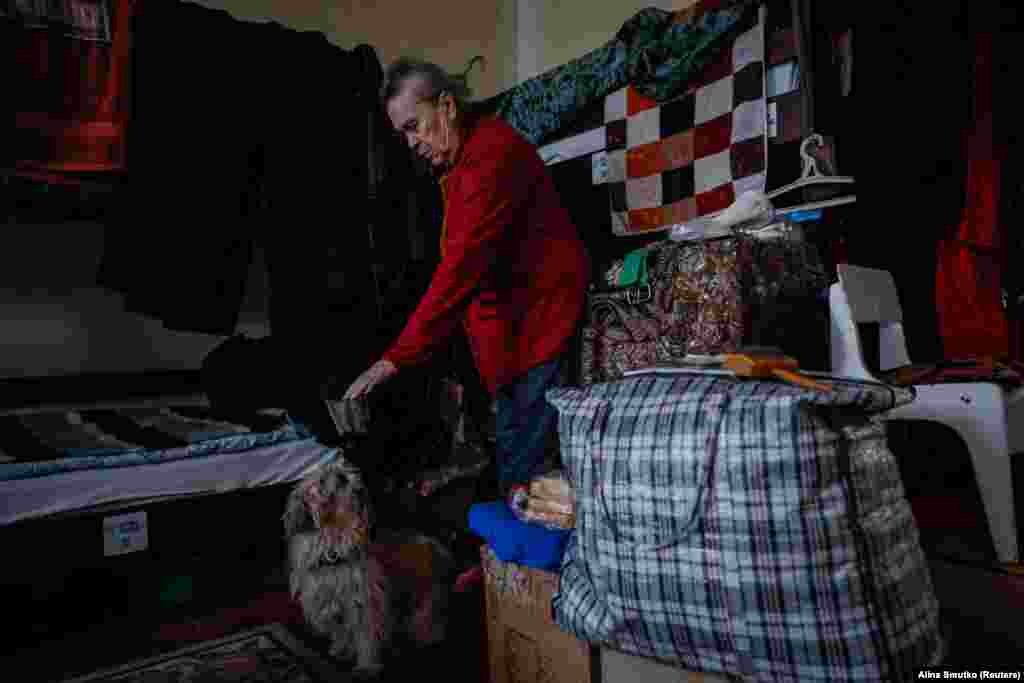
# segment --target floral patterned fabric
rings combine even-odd
[[[644,96],[661,102],[684,92],[690,78],[714,57],[719,46],[729,42],[724,39],[743,28],[748,20],[755,19],[758,3],[751,0],[705,0],[693,7],[675,13],[653,8],[643,9],[627,21],[611,40],[596,50],[519,84],[479,104],[485,112],[498,114],[534,144],[540,144],[570,125],[583,109],[614,91],[631,84]]]
[[[795,339],[817,334],[807,326],[822,314],[815,309],[817,294],[828,286],[826,274],[814,245],[798,240],[759,240],[745,235],[696,243],[655,242],[648,249],[648,282],[637,287],[613,287],[610,275],[603,286],[594,286],[589,295],[588,318],[582,333],[580,378],[583,384],[616,380],[629,370],[683,361],[688,354],[717,354],[735,351],[746,345],[776,345],[800,359],[804,352]],[[621,262],[609,269],[613,273],[621,271]]]

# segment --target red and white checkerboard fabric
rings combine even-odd
[[[740,193],[749,190],[764,190],[767,166],[767,125],[766,116],[764,8],[756,25],[742,33],[705,68],[697,81],[684,95],[660,104],[642,96],[630,85],[605,97],[605,124],[609,190],[614,234],[629,235],[658,231],[727,208]]]

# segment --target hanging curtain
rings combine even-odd
[[[127,72],[129,65],[131,0],[71,0],[47,5],[47,15],[33,16],[18,13],[1,29],[3,50],[12,65],[10,93],[18,93],[12,98],[14,127],[10,142],[2,153],[4,166],[16,168],[18,173],[40,177],[50,182],[74,181],[67,173],[121,171],[125,163],[125,123],[128,117]]]
[[[967,160],[966,202],[954,235],[939,241],[937,253],[936,298],[940,334],[946,358],[976,355],[1006,356],[1009,349],[1007,318],[1002,303],[1002,272],[1004,268],[1004,240],[1000,228],[1001,155],[995,134],[995,44],[1000,39],[995,18],[998,10],[988,2],[977,2],[969,6],[969,25],[973,51],[973,115],[967,134]]]
[[[1019,44],[1024,35],[1024,7],[1004,3],[1000,7],[1000,41],[996,43],[996,69],[997,79],[995,105],[998,116],[995,125],[997,138],[1004,147],[1000,162],[1000,227],[1004,256],[1003,281],[1009,326],[1009,351],[1011,359],[1024,362],[1024,269],[1013,266],[1024,262],[1024,231],[1016,224],[1024,211],[1024,128],[1019,124],[1024,118],[1024,104],[1018,95],[1016,85],[1024,76],[1024,61],[1020,57]]]
[[[836,135],[840,143],[839,164],[843,173],[857,177],[856,219],[846,234],[849,263],[891,271],[894,276],[902,305],[910,358],[919,363],[938,361],[944,356],[937,317],[936,252],[939,241],[954,234],[965,206],[966,166],[963,136],[970,123],[970,46],[964,28],[968,0],[940,4],[895,0],[879,13],[860,11],[853,27],[853,64],[851,104],[843,107]]]

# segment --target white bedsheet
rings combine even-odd
[[[117,468],[74,471],[38,477],[0,481],[0,525],[27,519],[81,510],[117,502],[157,497],[225,492],[299,480],[310,470],[339,456],[338,450],[323,445],[312,438],[235,452],[202,457],[193,457],[159,463]]]

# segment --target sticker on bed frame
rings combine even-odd
[[[609,157],[606,151],[596,152],[592,157],[592,181],[594,185],[608,183],[609,174]]]
[[[127,514],[105,517],[103,521],[104,549],[104,556],[114,556],[148,549],[148,524],[145,510]]]

